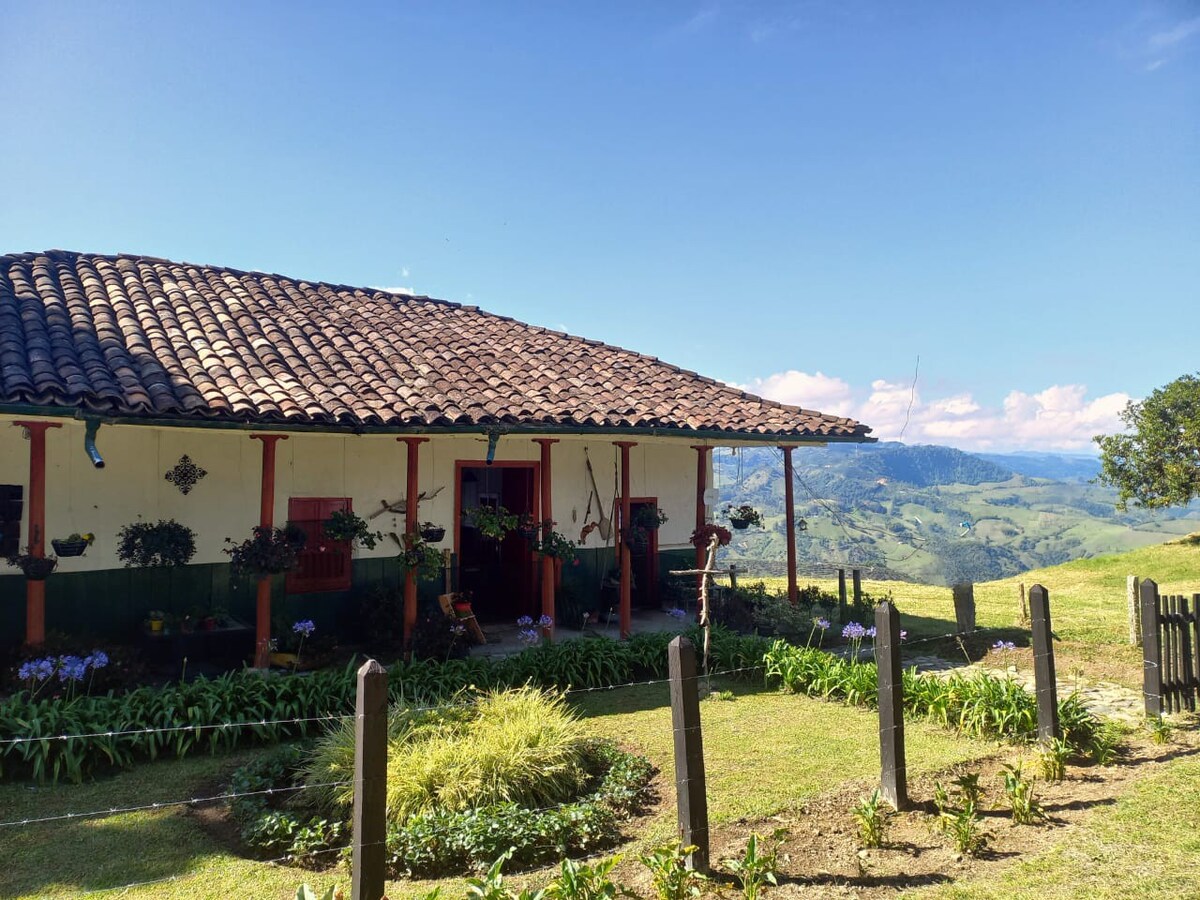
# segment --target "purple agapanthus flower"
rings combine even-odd
[[[666,614],[675,618],[680,619],[686,618],[688,615],[687,611],[679,607],[675,607],[670,609],[666,610]]]
[[[900,632],[900,640],[902,641],[906,640],[908,633],[907,631],[902,629]]]
[[[1014,642],[1000,640],[995,643],[991,649],[1003,652],[1016,650],[1016,646]]]
[[[866,634],[866,629],[861,624],[854,622],[850,622],[842,629],[842,637],[848,640],[861,640]]]
[[[94,670],[106,667],[109,663],[109,658],[105,652],[100,650],[96,650],[84,659],[85,666]]]
[[[540,641],[541,636],[538,631],[531,629],[524,629],[519,632],[518,637],[521,641],[527,644],[532,645]]]
[[[865,630],[865,636],[873,640],[877,634],[877,630],[875,626],[871,626],[871,627]]]
[[[523,615],[516,620],[517,626],[522,629],[528,629],[532,627],[535,621],[529,615]]]
[[[460,623],[453,623],[450,627],[451,634],[455,636],[462,636],[466,631],[466,627]]]
[[[826,618],[822,617],[815,617],[813,620],[813,626],[818,629],[823,631],[829,629],[831,625],[830,621]]]
[[[83,680],[88,669],[84,659],[74,655],[60,657],[58,673],[59,680],[64,683],[70,681],[74,682]]]
[[[537,621],[537,625],[539,628],[546,629],[553,627],[554,621],[549,615],[541,615]]]
[[[315,623],[310,619],[296,621],[292,627],[293,632],[301,635],[306,638],[312,635],[315,631]]]

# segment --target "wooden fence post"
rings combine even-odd
[[[730,587],[731,591],[736,591],[738,586],[737,578],[739,570],[735,564],[730,564],[729,571]]]
[[[1159,718],[1163,713],[1160,627],[1159,620],[1159,602],[1157,584],[1151,579],[1143,579],[1140,584],[1140,611],[1142,631],[1143,661],[1143,689],[1145,713],[1148,718]]]
[[[957,634],[962,635],[975,631],[976,616],[973,583],[966,582],[957,584],[952,587],[953,602],[955,610]]]
[[[376,660],[369,660],[357,672],[354,788],[352,834],[352,900],[380,900],[384,896],[386,876],[386,845],[387,685],[387,672]]]
[[[900,653],[901,635],[898,609],[889,600],[876,607],[875,616],[876,637],[875,646],[877,660],[880,752],[881,766],[881,794],[898,812],[908,806],[903,711],[903,676]]]
[[[668,651],[679,835],[683,845],[697,848],[687,858],[689,868],[705,874],[709,868],[709,836],[704,764],[695,648],[688,638],[679,635],[670,642]]]
[[[853,603],[856,606],[860,605],[862,601],[861,574],[860,569],[854,568],[852,572]]]
[[[1182,686],[1182,703],[1189,712],[1196,712],[1196,697],[1197,679],[1196,662],[1193,651],[1192,628],[1194,620],[1187,596],[1181,595],[1178,599],[1179,653],[1181,664],[1177,677]]]
[[[846,573],[844,568],[839,567],[838,572],[839,617],[841,621],[845,622],[845,614],[847,606],[847,592]]]
[[[1020,582],[1018,586],[1019,588],[1019,620],[1018,624],[1023,625],[1029,622],[1029,613],[1026,594],[1026,590],[1024,582]]]
[[[1140,615],[1140,579],[1134,575],[1127,575],[1127,609],[1129,636],[1129,645],[1134,646],[1140,646],[1142,641]]]
[[[1029,590],[1036,698],[1038,719],[1038,738],[1042,741],[1058,738],[1060,734],[1058,712],[1056,676],[1052,642],[1053,639],[1048,592],[1042,585],[1034,585]]]

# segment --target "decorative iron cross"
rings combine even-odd
[[[194,461],[185,453],[173,468],[167,471],[164,476],[166,480],[174,484],[182,494],[187,495],[197,483],[208,474],[206,470],[196,465]]]

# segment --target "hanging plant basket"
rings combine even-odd
[[[753,525],[762,526],[763,522],[761,514],[755,509],[747,504],[728,510],[729,521],[732,527],[736,530],[744,530]]]
[[[669,519],[656,505],[645,505],[638,508],[631,517],[631,524],[636,528],[645,531],[655,531]]]
[[[45,581],[55,569],[58,561],[56,557],[37,557],[30,555],[22,556],[19,566],[27,579],[31,581]]]
[[[749,519],[730,518],[730,525],[736,530],[744,530],[748,529],[751,523]]]
[[[420,532],[422,540],[428,543],[437,543],[443,540],[445,536],[446,528],[429,523],[425,523],[421,528]]]
[[[90,540],[84,537],[74,535],[65,539],[52,539],[51,543],[57,557],[75,557],[82,556],[90,544]]]

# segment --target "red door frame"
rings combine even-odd
[[[461,564],[460,548],[461,544],[462,498],[462,469],[467,468],[525,468],[531,470],[533,495],[531,501],[531,514],[536,519],[540,519],[540,462],[515,460],[495,461],[489,463],[485,460],[466,460],[460,459],[455,461],[454,478],[454,536],[453,549],[456,559],[456,565]],[[531,583],[536,591],[537,587],[536,569]]]
[[[650,565],[650,576],[649,599],[652,607],[659,602],[658,590],[659,572],[658,547],[659,543],[658,534],[658,529],[647,529],[648,542],[647,553]],[[630,496],[629,501],[631,507],[636,504],[652,504],[658,509],[658,496],[643,497]],[[621,512],[623,507],[618,502],[617,507],[617,520],[618,534],[623,526]]]

